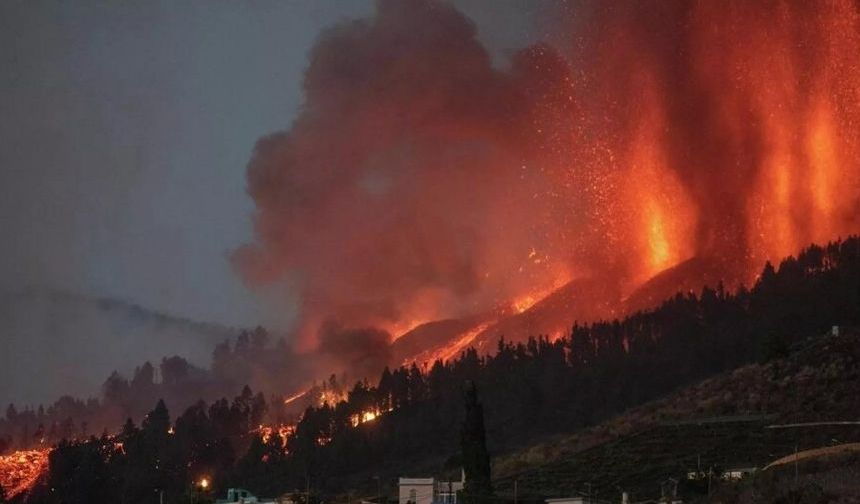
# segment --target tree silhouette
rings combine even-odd
[[[461,438],[461,448],[465,481],[463,493],[464,504],[476,504],[489,502],[493,495],[491,479],[489,454],[487,449],[484,422],[484,410],[478,399],[476,387],[473,382],[467,381],[465,387],[465,417],[463,424]]]

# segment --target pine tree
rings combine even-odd
[[[142,429],[147,435],[159,438],[166,436],[170,427],[170,420],[169,413],[163,399],[159,399],[155,407],[145,418],[142,423]]]
[[[130,438],[135,435],[138,431],[137,427],[134,424],[131,418],[128,418],[122,428],[121,434],[121,438],[125,440]]]
[[[465,387],[465,417],[462,430],[461,441],[462,456],[465,479],[463,494],[464,504],[478,504],[491,502],[493,493],[490,470],[490,461],[486,443],[483,408],[478,399],[476,387],[473,382],[467,381]]]

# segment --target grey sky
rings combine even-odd
[[[287,127],[301,101],[301,78],[308,50],[322,28],[340,20],[369,15],[374,7],[370,0],[193,1],[135,2],[5,0],[0,9],[0,290],[15,290],[28,285],[47,286],[95,296],[117,297],[168,313],[231,325],[249,325],[266,318],[231,270],[225,256],[250,237],[251,200],[245,194],[245,165],[257,137]],[[478,22],[481,35],[499,55],[530,40],[535,7],[533,2],[464,0],[457,3]]]

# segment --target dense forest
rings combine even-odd
[[[498,451],[512,448],[546,434],[572,431],[594,424],[628,408],[660,396],[680,386],[755,360],[766,360],[784,353],[791,344],[801,339],[830,329],[831,325],[856,325],[860,319],[860,240],[853,238],[824,247],[812,246],[794,258],[785,259],[777,268],[767,264],[753,287],[728,294],[722,287],[704,289],[700,294],[678,294],[655,309],[617,320],[573,326],[570,336],[553,342],[540,337],[515,345],[500,340],[496,354],[483,357],[471,348],[451,363],[437,362],[424,373],[416,367],[384,371],[376,385],[357,384],[344,404],[308,409],[288,443],[290,456],[282,474],[298,478],[307,473],[330,478],[333,487],[344,474],[367,472],[367,468],[396,467],[398,462],[436,456],[445,457],[455,452],[457,426],[460,419],[459,389],[466,380],[474,381],[483,394],[490,446]],[[375,421],[354,429],[349,419],[363,411],[389,411]],[[331,440],[321,446],[320,439]]]
[[[208,407],[200,401],[171,423],[165,404],[160,401],[138,428],[129,420],[120,434],[61,443],[51,455],[50,475],[30,496],[30,502],[61,502],[57,495],[99,496],[96,501],[149,502],[151,493],[163,491],[174,499],[193,494],[193,481],[201,474],[211,475],[215,492],[230,486],[242,486],[267,496],[310,487],[332,492],[375,487],[375,481],[405,474],[434,460],[439,469],[458,467],[459,428],[463,420],[462,384],[473,381],[482,395],[489,449],[497,454],[554,433],[569,432],[597,423],[624,410],[721,371],[783,355],[795,341],[829,330],[832,325],[857,325],[860,320],[860,239],[854,237],[822,247],[812,246],[775,267],[767,263],[753,287],[730,292],[719,286],[696,293],[679,293],[656,308],[617,320],[573,325],[569,336],[554,341],[538,336],[517,345],[501,340],[494,355],[483,356],[471,348],[450,362],[436,362],[426,370],[414,366],[383,370],[377,381],[356,383],[343,402],[309,407],[284,443],[278,436],[261,437],[255,425],[274,420],[263,396],[246,389],[231,402],[220,400]]]
[[[53,445],[64,439],[78,439],[107,432],[115,434],[128,417],[140,421],[160,398],[173,409],[182,411],[202,400],[211,402],[225,396],[238,395],[247,384],[258,390],[267,390],[276,393],[283,387],[296,386],[290,380],[308,373],[296,372],[299,360],[281,339],[271,344],[266,329],[259,327],[253,330],[242,331],[232,344],[227,340],[214,348],[212,369],[197,368],[179,355],[165,358],[156,366],[148,361],[137,367],[129,379],[115,371],[103,382],[100,398],[80,399],[66,395],[47,406],[25,406],[7,405],[4,416],[0,414],[0,454],[10,449],[24,449]],[[268,421],[283,422],[293,419],[294,413],[272,407]],[[282,363],[281,369],[274,370],[276,360]],[[281,402],[269,397],[269,403],[276,405]]]

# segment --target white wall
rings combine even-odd
[[[409,500],[413,489],[415,493],[415,504],[432,504],[433,500],[433,490],[434,486],[433,479],[409,480],[401,478],[399,488],[399,504],[406,504]]]

